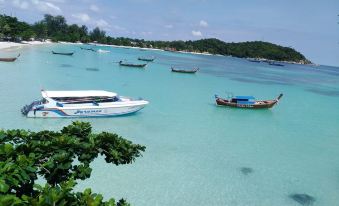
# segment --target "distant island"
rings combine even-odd
[[[0,40],[19,42],[23,40],[37,40],[44,41],[49,38],[54,42],[62,41],[69,42],[75,42],[88,43],[93,42],[103,44],[111,45],[161,49],[171,51],[178,51],[215,54],[243,58],[250,58],[280,61],[303,64],[311,64],[312,62],[307,59],[299,52],[292,48],[282,46],[267,42],[257,41],[234,43],[228,43],[214,38],[191,41],[149,41],[142,39],[136,39],[120,37],[115,38],[107,35],[105,31],[97,27],[90,31],[86,25],[79,26],[75,24],[68,25],[65,18],[61,15],[55,16],[45,14],[44,19],[33,24],[29,24],[25,22],[20,21],[15,17],[4,15],[0,15]]]

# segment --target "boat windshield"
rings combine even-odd
[[[65,104],[69,104],[93,103],[93,102],[100,103],[114,102],[119,101],[119,98],[116,96],[109,97],[107,96],[89,96],[87,97],[53,97],[52,99],[58,102]]]

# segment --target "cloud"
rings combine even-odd
[[[199,22],[199,25],[202,27],[208,27],[208,23],[206,21],[202,20]]]
[[[13,2],[12,2],[14,7],[22,9],[27,9],[29,7],[29,3],[27,1],[21,0],[13,0]]]
[[[141,31],[141,35],[147,36],[148,35],[152,35],[154,33],[150,31],[145,32],[147,31],[143,31],[142,33]]]
[[[202,35],[201,31],[196,31],[192,30],[192,35],[197,37],[201,37]]]
[[[54,4],[50,2],[38,0],[31,0],[34,5],[35,5],[37,9],[43,12],[49,13],[56,14],[62,13],[61,9],[57,6]],[[59,2],[61,1],[56,1]]]
[[[168,29],[172,29],[173,27],[173,25],[165,25],[164,27]]]
[[[81,13],[77,14],[73,14],[72,17],[73,17],[82,21],[83,22],[87,22],[91,20],[89,19],[91,19],[89,15],[85,13]]]
[[[93,4],[93,5],[90,6],[90,10],[94,11],[95,12],[99,12],[100,9],[97,7],[99,6],[97,6]]]
[[[97,21],[96,22],[96,26],[103,28],[107,28],[110,27],[109,23],[102,19],[101,19]]]

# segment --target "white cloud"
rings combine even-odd
[[[199,31],[196,31],[192,30],[192,35],[197,37],[201,37],[202,35],[203,34]]]
[[[95,12],[99,12],[99,10],[98,6],[97,6],[93,4],[93,5],[90,6],[90,10],[91,10]]]
[[[208,23],[206,21],[202,20],[199,22],[199,25],[202,27],[208,27]]]
[[[89,19],[91,19],[89,15],[85,13],[81,13],[77,14],[73,14],[72,17],[73,17],[82,21],[83,22],[87,22],[91,20]]]
[[[171,24],[163,26],[168,29],[172,29],[173,27],[173,25],[169,25]]]
[[[109,23],[102,19],[101,19],[97,21],[96,22],[96,26],[103,28],[107,28],[110,27]]]
[[[17,8],[23,9],[27,9],[29,7],[29,3],[27,1],[21,0],[13,0],[13,6],[15,6]]]
[[[142,33],[141,31],[141,34],[146,36],[149,35],[153,34],[153,32],[149,31],[145,32],[147,31],[143,31]]]
[[[39,0],[31,0],[34,5],[35,5],[37,9],[43,12],[55,14],[58,14],[62,12],[60,8],[54,4],[50,2]],[[57,2],[59,2],[58,0]]]

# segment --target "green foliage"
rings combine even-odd
[[[73,122],[72,124],[63,128],[60,132],[48,131],[33,132],[24,130],[0,130],[0,205],[34,205],[38,206],[47,205],[88,205],[97,206],[102,205],[113,206],[117,205],[125,206],[130,205],[123,199],[116,203],[114,199],[107,201],[103,201],[103,197],[99,194],[92,193],[90,189],[87,189],[83,192],[74,192],[73,189],[76,184],[76,180],[83,180],[89,178],[92,170],[90,164],[98,155],[102,155],[107,163],[112,163],[116,165],[132,163],[136,158],[141,156],[141,152],[145,151],[145,147],[131,142],[113,133],[103,132],[93,135],[90,123],[80,122]],[[39,176],[47,181],[44,186],[35,184]]]

